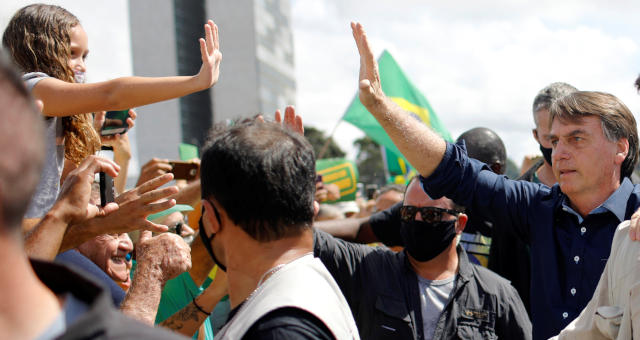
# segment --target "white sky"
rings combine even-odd
[[[465,130],[478,126],[493,128],[505,141],[509,157],[519,164],[524,155],[539,152],[530,132],[532,126],[531,105],[536,92],[553,81],[565,81],[583,90],[598,90],[612,93],[622,99],[635,114],[640,108],[640,97],[636,94],[633,83],[640,70],[640,1],[550,0],[527,1],[523,0],[451,1],[422,0],[370,1],[342,0],[291,0],[295,55],[298,111],[303,115],[304,123],[331,132],[357,91],[358,56],[349,27],[350,20],[361,21],[367,30],[376,54],[387,48],[426,98],[455,138]],[[130,47],[127,0],[98,1],[65,0],[51,2],[63,6],[79,17],[89,36],[90,50],[88,80],[95,81],[132,74]],[[363,134],[349,124],[342,122],[334,137],[351,157],[355,156],[352,142]],[[15,11],[32,1],[4,0],[0,6],[0,26],[4,27]]]
[[[640,2],[636,1],[393,1],[370,0],[365,2],[349,0],[315,1],[293,0],[292,9],[298,89],[298,111],[303,113],[306,123],[330,131],[341,116],[357,90],[358,57],[348,21],[357,20],[363,23],[377,56],[384,49],[388,49],[414,83],[428,99],[432,107],[455,138],[465,130],[483,125],[495,130],[504,140],[509,156],[519,165],[524,155],[539,152],[530,132],[533,125],[531,106],[536,93],[551,82],[565,81],[582,90],[596,90],[609,92],[621,98],[635,114],[640,107],[640,97],[636,94],[633,83],[640,70],[640,29],[637,23],[640,18]],[[350,143],[362,134],[348,123],[341,123],[334,136],[343,148],[348,148]]]

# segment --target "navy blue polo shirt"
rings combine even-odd
[[[577,316],[591,299],[608,258],[614,233],[618,224],[631,216],[640,204],[640,185],[634,186],[627,177],[618,189],[603,203],[583,218],[570,207],[568,197],[561,192],[558,183],[550,188],[541,184],[522,181],[515,181],[494,173],[484,164],[468,157],[464,146],[447,143],[447,147],[442,161],[432,175],[427,178],[421,178],[423,188],[434,199],[445,196],[466,207],[469,215],[514,228],[514,232],[526,243],[530,245],[531,257],[531,318],[533,329],[533,339],[546,339],[557,334]]]

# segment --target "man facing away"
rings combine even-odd
[[[455,339],[459,338],[508,339],[531,339],[531,326],[526,311],[515,289],[505,280],[487,269],[470,263],[464,248],[456,243],[468,220],[461,208],[447,198],[431,199],[422,189],[417,176],[408,185],[400,212],[401,220],[399,228],[405,251],[397,253],[385,248],[377,248],[342,241],[318,230],[315,234],[314,252],[327,267],[338,283],[350,305],[363,339]]]
[[[232,310],[227,324],[217,334],[216,339],[360,339],[348,305],[334,280],[321,262],[313,257],[312,219],[314,214],[315,162],[311,145],[299,134],[275,124],[253,120],[215,131],[203,152],[201,172],[203,215],[201,220],[200,235],[211,256],[221,269],[227,272],[230,302]]]
[[[463,149],[445,141],[427,127],[413,123],[413,119],[384,95],[381,88],[376,63],[361,25],[353,23],[352,29],[360,54],[360,100],[380,123],[403,154],[422,176],[421,181],[425,190],[434,197],[446,196],[467,207],[470,214],[485,216],[495,222],[513,226],[517,234],[531,247],[532,263],[531,308],[534,339],[545,339],[556,334],[580,313],[592,296],[609,254],[612,240],[617,224],[630,217],[640,204],[640,188],[635,189],[629,178],[638,158],[638,138],[635,119],[625,105],[612,95],[598,92],[574,92],[553,103],[550,110],[550,140],[552,147],[552,170],[559,183],[550,188],[540,184],[511,180],[498,176],[476,161],[468,158]]]

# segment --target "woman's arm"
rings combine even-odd
[[[218,28],[210,19],[205,26],[206,39],[199,38],[202,61],[202,66],[198,74],[191,76],[157,77],[124,77],[97,83],[86,84],[70,83],[54,78],[47,78],[40,81],[35,85],[32,92],[35,97],[44,103],[43,114],[47,116],[66,116],[91,112],[126,109],[180,97],[209,88],[217,82],[219,75],[219,68],[222,57],[219,47]]]

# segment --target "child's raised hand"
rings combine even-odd
[[[210,19],[204,26],[205,30],[205,39],[201,38],[199,39],[202,62],[202,66],[197,76],[201,80],[203,85],[208,88],[214,85],[218,80],[220,63],[222,58],[222,54],[219,49],[219,38],[217,25]]]

